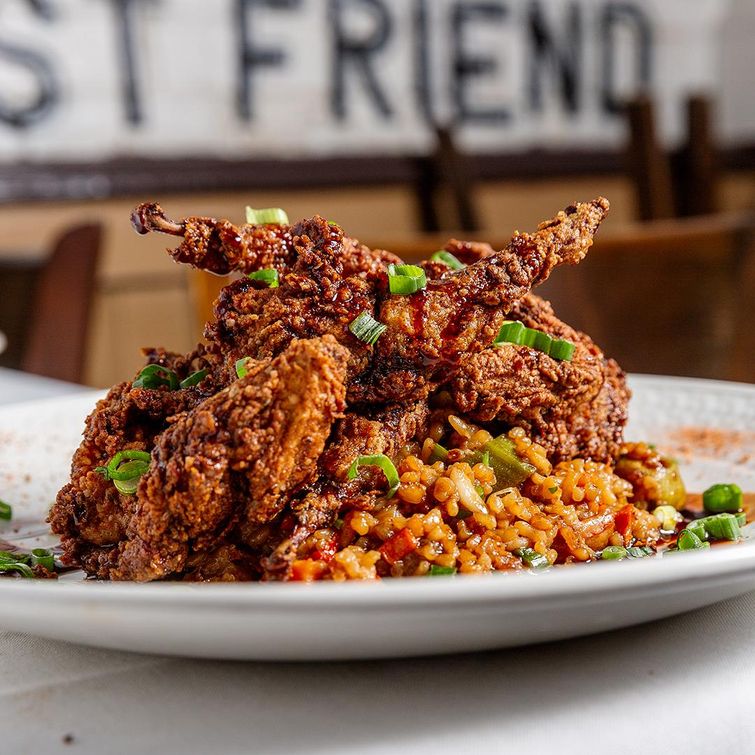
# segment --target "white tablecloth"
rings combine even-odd
[[[84,648],[0,631],[0,754],[27,753],[195,753],[392,753],[516,753],[520,755],[604,753],[678,753],[686,755],[755,753],[755,651],[755,593],[682,616],[607,634],[528,648],[440,658],[354,663],[298,664],[233,663],[168,659]],[[19,376],[0,369],[0,395],[6,399],[18,383]]]

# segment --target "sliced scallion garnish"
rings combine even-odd
[[[430,257],[430,261],[443,263],[453,270],[456,271],[463,269],[466,265],[463,263],[450,252],[443,250],[438,250]]]
[[[424,270],[420,267],[415,265],[407,264],[397,265],[391,263],[388,267],[389,290],[393,294],[411,294],[425,288],[427,284],[426,276]]]
[[[683,517],[672,505],[665,504],[655,508],[652,513],[660,525],[661,530],[670,532],[675,530],[678,522],[682,521]]]
[[[355,318],[349,325],[349,330],[360,340],[370,345],[374,345],[380,336],[387,330],[387,326],[374,319],[370,313],[365,311]]]
[[[552,340],[548,353],[548,355],[555,359],[563,361],[571,361],[575,349],[575,345],[569,341],[561,339]]]
[[[150,364],[142,369],[132,385],[133,388],[139,388],[156,389],[162,386],[166,386],[171,390],[176,390],[179,386],[179,381],[178,377],[174,371],[162,365],[156,364]]]
[[[626,549],[630,558],[641,558],[652,555],[654,552],[652,548],[648,546],[633,546]]]
[[[246,208],[246,222],[250,225],[289,225],[289,220],[287,214],[282,208],[274,208],[254,209],[248,206]]]
[[[535,349],[550,355],[550,351],[552,347],[553,339],[547,334],[538,330],[534,330],[534,336],[531,340],[531,346]]]
[[[740,524],[742,517],[741,513],[735,514],[725,512],[695,520],[688,525],[683,532],[691,532],[701,540],[736,540],[741,537]]]
[[[111,480],[118,491],[126,495],[131,495],[135,493],[141,476],[148,470],[151,457],[148,452],[132,449],[126,449],[115,454],[106,466],[99,466],[94,469],[107,480]]]
[[[438,461],[445,462],[447,458],[448,454],[448,450],[439,443],[435,443],[429,458],[429,463],[432,464]]]
[[[432,564],[426,576],[439,576],[454,575],[457,571],[455,567],[449,567]]]
[[[34,578],[34,574],[29,565],[19,560],[0,560],[0,573],[9,572],[16,572],[25,578]]]
[[[520,484],[536,471],[535,467],[527,462],[523,462],[516,453],[514,443],[505,435],[501,435],[485,443],[483,450],[489,454],[487,466],[491,467],[495,473],[496,483],[494,490],[498,490]]]
[[[380,468],[384,474],[388,483],[387,497],[391,499],[400,485],[400,481],[397,469],[389,457],[384,454],[376,454],[374,455],[360,455],[353,461],[348,471],[347,476],[349,480],[355,479],[358,475],[359,468],[365,466],[376,466]]]
[[[677,539],[677,549],[681,551],[696,550],[708,547],[710,547],[709,543],[704,541],[697,536],[692,530],[686,529],[680,533]]]
[[[521,558],[523,562],[532,568],[538,570],[550,567],[550,563],[545,556],[528,547],[515,550],[514,554]]]
[[[566,340],[553,338],[542,331],[525,327],[520,321],[503,321],[498,334],[493,342],[494,347],[509,343],[527,346],[538,350],[557,360],[571,361],[575,348],[574,344]]]
[[[193,387],[197,385],[206,377],[208,373],[208,369],[202,369],[191,374],[181,381],[179,385],[180,388],[186,388]]]
[[[600,560],[621,560],[628,557],[628,550],[622,546],[612,545],[604,548],[600,553]]]
[[[250,357],[242,357],[235,362],[235,369],[237,376],[239,379],[243,378],[247,375],[248,371],[247,369]]]
[[[257,280],[265,283],[270,288],[274,288],[279,287],[279,275],[277,270],[273,268],[259,270],[251,273],[246,276],[252,280]]]
[[[32,567],[39,565],[52,572],[55,570],[55,566],[54,557],[51,551],[41,548],[32,549],[30,559]]]
[[[737,513],[742,507],[742,490],[737,484],[716,484],[705,490],[702,496],[703,505],[706,512],[713,514],[722,513]]]
[[[504,321],[500,328],[497,336],[493,343],[496,346],[505,343],[521,344],[524,337],[525,327],[520,321]]]
[[[12,506],[4,501],[0,500],[0,519],[8,521],[12,519]]]

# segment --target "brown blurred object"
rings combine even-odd
[[[72,382],[82,382],[86,343],[96,270],[101,244],[102,233],[100,225],[79,225],[60,235],[48,257],[33,260],[8,257],[0,258],[0,287],[4,295],[0,298],[0,328],[8,339],[8,348],[0,357],[0,365]]]
[[[691,216],[712,214],[720,210],[719,200],[720,162],[716,147],[713,123],[714,119],[714,108],[709,98],[703,95],[693,95],[687,99],[687,143],[678,157],[676,171],[676,186],[678,211],[681,216]]]
[[[655,108],[651,99],[645,95],[641,95],[627,103],[626,111],[630,134],[627,157],[630,174],[635,182],[639,219],[644,220],[656,220],[675,216],[673,189],[669,157],[664,153],[657,136]]]
[[[755,248],[755,219],[750,212],[637,224],[616,232],[601,230],[587,259],[577,267],[560,267],[536,293],[552,301],[559,317],[586,332],[628,371],[713,378],[755,382]],[[366,240],[369,245],[389,249],[409,262],[425,259],[446,243],[447,236],[426,235],[395,243],[388,239]],[[509,239],[490,239],[480,235],[496,249],[504,248]]]
[[[198,333],[203,333],[205,324],[213,318],[213,305],[221,289],[234,280],[235,276],[221,276],[198,270],[191,270],[189,277],[190,295],[193,302]]]
[[[422,228],[429,233],[448,228],[456,228],[468,232],[475,232],[480,226],[478,213],[474,200],[474,181],[471,160],[457,148],[453,132],[448,128],[439,127],[435,129],[436,143],[435,150],[427,157],[420,160],[416,188],[420,222]]]
[[[629,172],[635,187],[639,220],[658,220],[681,216],[692,216],[713,214],[719,210],[720,161],[716,147],[713,123],[715,110],[709,97],[697,93],[689,97],[686,103],[687,138],[684,147],[673,154],[666,152],[662,146],[657,132],[655,103],[646,95],[640,95],[627,103],[626,111],[629,133],[626,158]]]

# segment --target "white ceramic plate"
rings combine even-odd
[[[56,581],[0,579],[0,627],[68,641],[134,651],[213,658],[311,660],[387,657],[479,650],[565,638],[626,626],[680,613],[755,589],[755,540],[702,552],[634,561],[555,568],[541,574],[500,574],[483,577],[421,578],[372,583],[268,584],[231,585],[162,583],[145,585],[85,582],[78,573]],[[630,381],[635,393],[626,438],[651,440],[680,459],[687,488],[696,492],[717,481],[738,482],[744,490],[755,491],[755,386],[695,380],[634,376]],[[23,539],[24,544],[50,544],[42,521],[56,491],[67,477],[70,457],[78,442],[85,415],[90,411],[97,393],[0,408],[0,497],[14,503],[14,523],[0,526],[0,538]]]

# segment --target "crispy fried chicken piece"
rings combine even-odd
[[[385,401],[406,400],[407,396],[423,397],[434,383],[449,379],[461,354],[480,350],[491,344],[510,308],[534,286],[546,280],[554,267],[562,263],[576,264],[584,257],[592,243],[594,233],[610,208],[606,199],[598,198],[590,202],[573,205],[539,226],[535,234],[516,234],[507,248],[457,272],[429,282],[426,288],[409,296],[392,296],[383,301],[378,319],[389,327],[377,343],[372,375],[363,377],[350,391],[350,401],[369,396]]]
[[[211,375],[200,386],[172,391],[163,387],[155,389],[134,388],[130,381],[113,386],[105,398],[101,399],[87,419],[82,443],[73,456],[71,480],[59,493],[48,517],[53,532],[61,535],[66,559],[81,564],[90,573],[101,576],[101,570],[107,568],[113,554],[112,545],[124,537],[127,524],[133,509],[133,497],[123,496],[94,469],[98,466],[104,466],[118,451],[126,449],[149,450],[155,437],[168,426],[168,417],[191,409],[215,390]],[[185,357],[158,348],[147,350],[148,364],[158,363],[176,371],[182,379],[195,367],[209,365],[202,346]]]
[[[423,437],[426,431],[430,410],[425,402],[416,402],[406,407],[396,404],[372,412],[367,416],[351,411],[337,422],[331,441],[320,459],[321,480],[303,499],[293,504],[291,509],[296,521],[292,534],[280,543],[269,557],[263,560],[264,579],[283,579],[287,577],[292,562],[296,557],[299,546],[315,531],[333,524],[342,506],[347,502],[350,509],[370,509],[385,492],[385,481],[383,475],[373,469],[364,470],[359,479],[347,481],[347,472],[355,458],[361,455],[383,453],[394,459],[401,449],[411,441]]]
[[[257,359],[272,357],[280,353],[295,339],[315,337],[330,334],[349,349],[349,376],[359,374],[367,368],[372,349],[354,337],[347,327],[363,311],[374,312],[376,289],[361,275],[345,275],[341,253],[333,254],[334,245],[340,250],[341,238],[323,218],[316,218],[307,223],[309,235],[298,235],[294,242],[295,264],[282,276],[278,288],[268,288],[262,283],[245,278],[234,282],[221,292],[215,307],[215,322],[208,326],[206,334],[214,350],[222,354],[228,373],[232,374],[237,360],[247,356]]]
[[[182,416],[158,438],[149,470],[140,481],[134,513],[128,528],[128,541],[121,544],[119,561],[110,573],[111,578],[150,581],[183,571],[190,553],[215,550],[238,523],[269,522],[282,510],[292,493],[315,478],[319,459],[335,419],[344,409],[346,351],[331,337],[316,339],[296,341],[276,359],[251,366],[248,374]]]
[[[572,361],[560,361],[527,346],[506,344],[463,356],[450,386],[453,398],[460,411],[479,422],[501,421],[509,425],[522,426],[558,460],[584,455],[595,460],[607,460],[618,453],[626,417],[629,394],[623,374],[614,361],[607,359],[589,337],[571,328],[556,317],[549,303],[531,294],[514,305],[509,314],[510,318],[520,320],[527,326],[573,342],[576,346]]]
[[[417,401],[406,405],[392,404],[371,412],[363,409],[359,412],[348,412],[336,425],[332,441],[321,458],[320,465],[324,476],[328,479],[340,482],[346,482],[346,474],[352,462],[360,455],[375,454],[385,454],[394,459],[399,451],[412,440],[421,438],[426,431],[430,411],[426,402]]]
[[[235,271],[247,273],[266,268],[275,268],[281,273],[292,267],[297,258],[296,237],[306,235],[323,247],[327,241],[329,255],[339,257],[346,277],[358,274],[368,279],[373,279],[382,272],[390,262],[400,262],[399,258],[383,250],[372,250],[353,239],[345,238],[341,228],[317,216],[292,226],[274,225],[235,225],[228,220],[194,216],[178,221],[169,220],[158,203],[142,203],[135,208],[131,217],[132,226],[140,234],[155,232],[182,237],[180,245],[169,253],[177,262],[190,264],[195,267],[213,273],[225,275]]]

